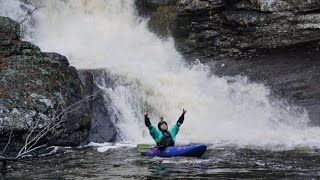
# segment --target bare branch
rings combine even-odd
[[[37,127],[40,120],[39,118],[36,123],[29,134],[28,135],[25,141],[25,144],[27,144],[29,138],[33,133],[36,128]],[[26,151],[26,146],[25,149]]]
[[[63,120],[56,122],[58,118],[65,114],[66,114],[73,111],[75,109],[71,109],[75,106],[91,98],[102,91],[103,90],[99,90],[91,95],[86,97],[75,103],[71,105],[59,113],[52,121],[37,134],[34,138],[29,141],[26,141],[25,145],[21,149],[18,154],[17,156],[19,156],[21,154],[25,154],[24,152],[28,151],[36,145],[41,138],[42,138],[49,132],[53,129],[60,124],[64,122]],[[53,123],[57,123],[51,127],[50,127]],[[28,136],[29,137],[33,131],[30,132]],[[76,107],[79,108],[81,107]]]
[[[29,154],[37,150],[47,146],[47,144],[36,146],[41,138],[43,138],[49,132],[65,121],[63,120],[62,116],[66,115],[71,112],[79,109],[82,106],[76,106],[87,100],[91,100],[95,98],[94,96],[102,91],[103,90],[100,90],[96,92],[67,107],[68,108],[64,109],[57,115],[54,114],[51,121],[44,127],[39,131],[36,131],[37,128],[39,123],[40,119],[35,124],[30,131],[25,141],[25,142],[24,146],[20,149],[19,153],[14,157],[10,157],[0,156],[0,161],[2,161],[5,165],[7,161],[11,161],[13,162],[20,161],[23,163],[39,166],[30,162],[21,160],[21,159],[25,159],[27,154]],[[9,139],[5,148],[3,152],[4,153],[10,143],[12,138],[13,130],[11,130]],[[33,13],[36,9],[34,9],[34,10],[28,13],[28,14],[20,24],[24,22],[26,20],[27,16]],[[55,112],[58,112],[59,108],[59,106],[57,106],[57,108]],[[35,132],[37,132],[37,134],[33,137],[32,137]],[[4,170],[6,165],[3,166]]]
[[[34,148],[29,150],[17,155],[15,158],[15,159],[19,159],[23,156],[36,150],[47,146],[47,144],[43,144],[45,145],[38,146]]]
[[[10,132],[9,139],[2,153],[4,155],[6,150],[9,145],[11,141],[13,130],[13,128]]]
[[[30,16],[37,10],[39,9],[37,8],[33,9],[35,10],[30,11],[24,16],[23,20],[18,23],[18,25],[20,25],[27,20],[29,16]]]
[[[36,139],[32,145],[30,145],[30,147],[26,150],[28,150],[37,144],[40,139],[53,129],[57,126],[63,122],[65,122],[61,120],[61,121],[57,123],[42,134],[40,135],[39,133],[40,136]]]

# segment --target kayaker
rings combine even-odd
[[[150,134],[155,141],[158,147],[159,146],[174,146],[176,138],[177,133],[179,132],[179,128],[182,124],[184,121],[184,116],[187,110],[183,109],[183,113],[182,114],[179,118],[178,120],[172,128],[168,132],[168,127],[167,123],[163,120],[163,117],[160,118],[160,122],[158,124],[158,129],[153,126],[150,121],[150,119],[148,116],[148,112],[147,112],[144,114],[145,118],[145,124],[148,128],[150,132]]]

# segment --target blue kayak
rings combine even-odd
[[[146,152],[142,152],[141,154],[145,156],[149,156],[168,157],[175,157],[179,156],[190,157],[201,157],[206,151],[207,147],[203,144],[198,144],[200,145],[196,145],[181,147],[175,146],[160,148],[154,147],[156,148],[151,148],[150,150]]]

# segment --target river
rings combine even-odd
[[[7,174],[7,178],[36,179],[167,179],[171,178],[180,179],[228,179],[232,178],[277,179],[290,178],[307,179],[316,178],[320,176],[320,169],[319,165],[320,159],[320,151],[308,148],[303,148],[286,151],[273,151],[261,149],[255,149],[228,147],[210,147],[202,158],[170,158],[144,157],[140,155],[132,145],[117,144],[119,145],[95,144],[95,146],[74,149],[68,148],[56,148],[56,153],[49,156],[34,159],[30,162],[41,166],[30,165],[22,163],[14,164],[9,174]]]

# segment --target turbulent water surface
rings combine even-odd
[[[111,146],[107,145],[102,145],[98,149],[94,148],[68,149],[59,149],[60,153],[55,155],[38,158],[30,162],[40,164],[41,167],[30,165],[20,164],[12,166],[12,170],[8,177],[20,177],[24,179],[75,179],[79,178],[92,179],[136,179],[175,178],[179,179],[194,178],[200,179],[251,178],[267,179],[284,178],[304,178],[309,179],[320,176],[319,158],[320,152],[312,149],[298,149],[287,151],[272,151],[260,149],[233,148],[231,147],[220,147],[210,148],[202,158],[159,158],[141,157],[136,151],[134,147],[122,145]]]
[[[38,8],[22,26],[25,40],[33,42],[44,51],[54,51],[67,56],[71,64],[79,69],[88,69],[103,68],[114,83],[112,85],[99,83],[114,109],[115,123],[119,135],[118,142],[132,145],[116,149],[112,148],[103,152],[90,148],[77,149],[53,156],[38,158],[34,161],[46,167],[33,169],[26,165],[11,176],[18,176],[25,173],[30,177],[63,177],[67,178],[86,177],[153,177],[169,176],[178,177],[210,177],[214,175],[218,177],[260,177],[317,176],[319,158],[317,150],[320,146],[320,128],[308,126],[309,118],[304,109],[290,105],[283,100],[272,97],[268,88],[261,84],[251,83],[244,77],[217,77],[208,66],[197,63],[188,64],[176,50],[172,39],[162,40],[147,30],[147,20],[136,17],[133,0],[31,0],[27,1],[11,0],[0,0],[0,15],[8,16],[20,21],[28,11]],[[131,146],[140,143],[153,143],[143,123],[143,112],[149,110],[153,124],[157,123],[158,117],[164,116],[171,126],[181,113],[183,107],[188,110],[185,122],[182,127],[177,140],[182,143],[203,143],[210,144],[209,150],[202,159],[177,158],[173,159],[149,158],[141,157]],[[107,78],[102,75],[99,79]]]

